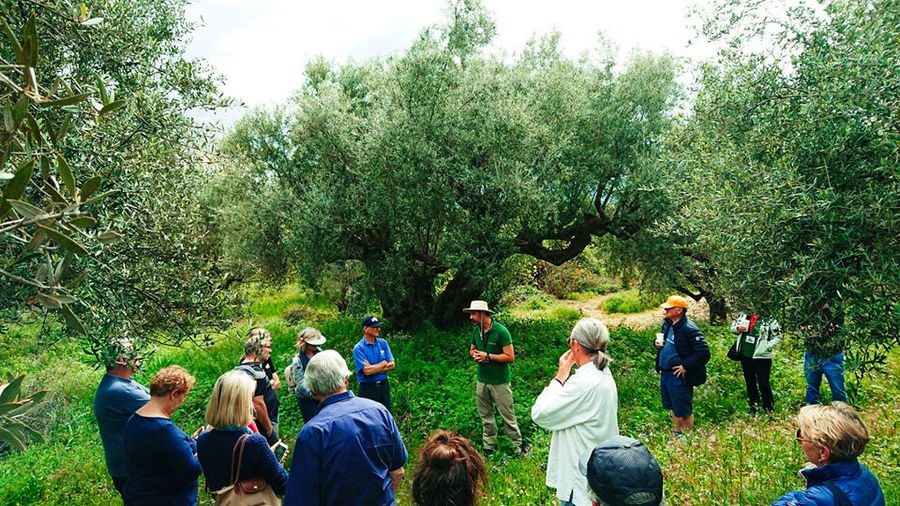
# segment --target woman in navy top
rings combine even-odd
[[[227,490],[232,484],[231,480],[232,452],[238,439],[244,434],[251,434],[246,441],[238,479],[242,480],[262,476],[277,495],[285,494],[288,475],[269,447],[265,437],[257,433],[251,433],[247,426],[252,419],[252,400],[256,385],[255,381],[243,371],[232,370],[219,377],[213,389],[206,413],[205,421],[213,429],[202,433],[198,438],[198,455],[206,480],[207,488],[213,492]]]
[[[196,380],[182,367],[175,365],[160,370],[150,382],[150,401],[137,411],[126,423],[124,434],[128,477],[124,497],[126,506],[157,505],[195,505],[197,501],[198,478],[202,470],[196,456],[196,442],[171,422],[170,417],[182,403]]]

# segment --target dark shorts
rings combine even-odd
[[[378,402],[385,406],[389,410],[391,410],[391,401],[389,384],[387,380],[376,382],[363,382],[359,384],[359,397],[367,398]]]
[[[667,371],[662,373],[660,380],[660,387],[662,404],[664,408],[672,411],[675,416],[680,418],[688,416],[692,414],[693,393],[693,386],[688,385],[684,377],[676,377],[673,372]]]

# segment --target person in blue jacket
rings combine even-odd
[[[233,485],[232,474],[240,467],[239,481],[262,476],[277,496],[285,493],[288,475],[270,448],[265,437],[257,433],[252,433],[248,427],[253,417],[253,397],[257,383],[248,375],[241,371],[231,370],[220,376],[214,385],[206,411],[205,420],[211,429],[201,433],[197,440],[197,456],[205,476],[207,489],[214,493],[225,491]],[[239,439],[246,434],[250,434],[244,445],[244,451],[240,463],[232,462],[234,449]]]
[[[124,502],[126,506],[189,506],[197,504],[198,478],[203,470],[196,456],[196,442],[176,426],[171,420],[171,416],[181,405],[196,381],[183,367],[173,365],[161,369],[149,382],[150,400],[129,418],[124,431],[125,453],[127,464],[127,480],[124,491]]]
[[[857,413],[846,403],[837,401],[829,405],[807,405],[800,410],[797,420],[799,427],[796,438],[809,464],[800,473],[807,482],[807,489],[803,491],[794,491],[784,494],[771,504],[780,506],[885,506],[885,498],[877,478],[864,466],[859,463],[857,459],[870,439],[867,428]]]
[[[684,431],[692,429],[694,421],[693,410],[693,388],[706,382],[706,364],[710,358],[709,348],[701,332],[694,322],[687,317],[687,302],[684,297],[673,295],[661,306],[666,313],[661,330],[655,343],[657,349],[656,370],[661,372],[660,383],[660,390],[663,407],[669,411],[673,421],[673,433],[675,437],[684,437]]]

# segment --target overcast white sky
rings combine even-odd
[[[446,0],[333,0],[329,1],[287,0],[195,0],[187,9],[188,18],[199,23],[188,49],[188,55],[204,57],[227,78],[223,92],[250,107],[284,102],[302,84],[304,64],[317,55],[340,62],[397,53],[408,47],[422,28],[440,23],[446,5]],[[533,35],[558,30],[562,33],[561,43],[567,55],[574,57],[596,47],[599,32],[603,32],[624,51],[635,47],[656,52],[666,51],[695,59],[710,55],[709,48],[688,42],[694,37],[693,22],[686,18],[689,7],[709,0],[482,0],[493,13],[498,33],[493,45],[495,51],[516,52]],[[238,110],[219,117],[227,125],[240,115]]]

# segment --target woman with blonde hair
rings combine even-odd
[[[418,506],[471,506],[477,503],[478,494],[487,484],[487,477],[485,461],[468,439],[448,431],[440,430],[431,436],[419,452],[419,460],[413,475],[413,499]]]
[[[214,385],[206,411],[205,422],[213,428],[200,434],[197,445],[199,461],[202,465],[207,487],[211,491],[220,491],[232,485],[232,459],[236,445],[240,439],[246,435],[246,441],[242,442],[243,450],[240,465],[240,472],[236,479],[241,480],[258,477],[263,477],[275,493],[281,496],[285,492],[288,475],[268,445],[265,437],[257,433],[252,433],[247,427],[253,418],[253,396],[256,385],[255,381],[242,371],[232,370],[221,375]],[[238,467],[235,461],[234,468]]]
[[[130,417],[125,426],[124,437],[128,474],[124,497],[126,505],[194,505],[197,501],[198,478],[202,470],[196,456],[196,442],[171,422],[171,416],[181,405],[195,382],[195,378],[180,366],[174,365],[159,370],[149,383],[150,400]]]
[[[579,460],[601,442],[618,434],[617,411],[617,390],[615,381],[608,366],[611,360],[607,353],[610,337],[606,326],[599,320],[592,318],[583,318],[576,323],[568,339],[568,350],[560,356],[556,374],[535,401],[531,411],[532,418],[537,425],[552,432],[546,479],[547,486],[556,489],[556,496],[562,505],[586,506],[592,504],[588,494],[588,482],[578,467]],[[569,375],[576,363],[578,367],[575,373]]]
[[[799,427],[795,437],[809,464],[801,472],[807,483],[807,490],[788,492],[775,501],[772,505],[830,505],[885,506],[885,499],[877,478],[856,459],[864,450],[870,438],[865,424],[853,408],[843,402],[837,401],[829,405],[810,405],[802,407],[797,418]]]
[[[318,401],[303,384],[303,380],[306,368],[311,358],[320,351],[319,346],[325,343],[326,339],[319,330],[312,327],[307,327],[298,333],[296,344],[298,352],[294,357],[291,365],[292,383],[294,387],[293,391],[298,401],[304,423],[308,422],[318,411]]]

